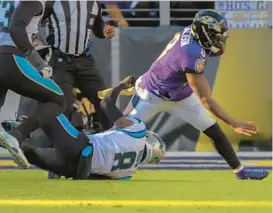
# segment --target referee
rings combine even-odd
[[[110,128],[111,124],[106,115],[100,110],[100,100],[97,95],[97,92],[105,89],[104,83],[95,65],[95,61],[90,52],[92,41],[92,36],[94,35],[100,39],[111,38],[115,35],[114,26],[106,25],[101,15],[101,6],[99,2],[95,1],[77,1],[47,1],[43,22],[47,22],[46,27],[48,34],[46,38],[47,43],[52,46],[53,50],[52,64],[53,70],[53,77],[56,83],[60,86],[64,93],[67,103],[67,108],[65,114],[70,120],[73,109],[74,98],[73,95],[73,88],[76,87],[80,89],[82,95],[87,98],[94,105],[95,109],[94,121],[101,123],[104,129]]]

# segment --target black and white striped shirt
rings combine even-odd
[[[47,40],[48,44],[52,45],[55,49],[59,49],[63,53],[75,55],[80,55],[84,53],[88,47],[92,39],[93,34],[97,37],[104,38],[103,31],[105,23],[104,22],[101,15],[101,5],[96,1],[83,1],[59,0],[54,1],[47,1],[46,6],[45,14],[43,20],[47,22],[46,27],[48,35]]]

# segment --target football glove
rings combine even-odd
[[[51,78],[52,76],[52,69],[48,64],[47,60],[50,60],[49,57],[51,58],[50,54],[48,54],[45,56],[45,60],[41,57],[37,50],[42,51],[42,49],[38,49],[42,47],[40,46],[38,46],[29,53],[26,57],[29,62],[40,74],[43,78]]]

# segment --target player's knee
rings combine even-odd
[[[218,123],[215,123],[204,131],[202,132],[209,137],[215,142],[226,140],[227,140],[227,138],[223,131],[221,129]]]

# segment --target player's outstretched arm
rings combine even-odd
[[[189,84],[193,90],[199,97],[204,106],[216,116],[232,127],[237,133],[247,135],[247,136],[251,136],[252,134],[256,134],[259,130],[259,128],[253,123],[255,122],[239,122],[233,119],[211,96],[211,90],[207,80],[203,74],[187,73],[186,72],[186,76]]]
[[[114,123],[116,127],[121,128],[125,128],[134,124],[133,123],[132,121],[125,118],[120,110],[116,105],[116,101],[118,97],[120,92],[125,89],[131,88],[135,84],[136,78],[133,76],[129,76],[122,81],[121,81],[119,85],[110,90],[109,91],[101,101],[101,107],[104,112],[107,116],[111,123]]]

